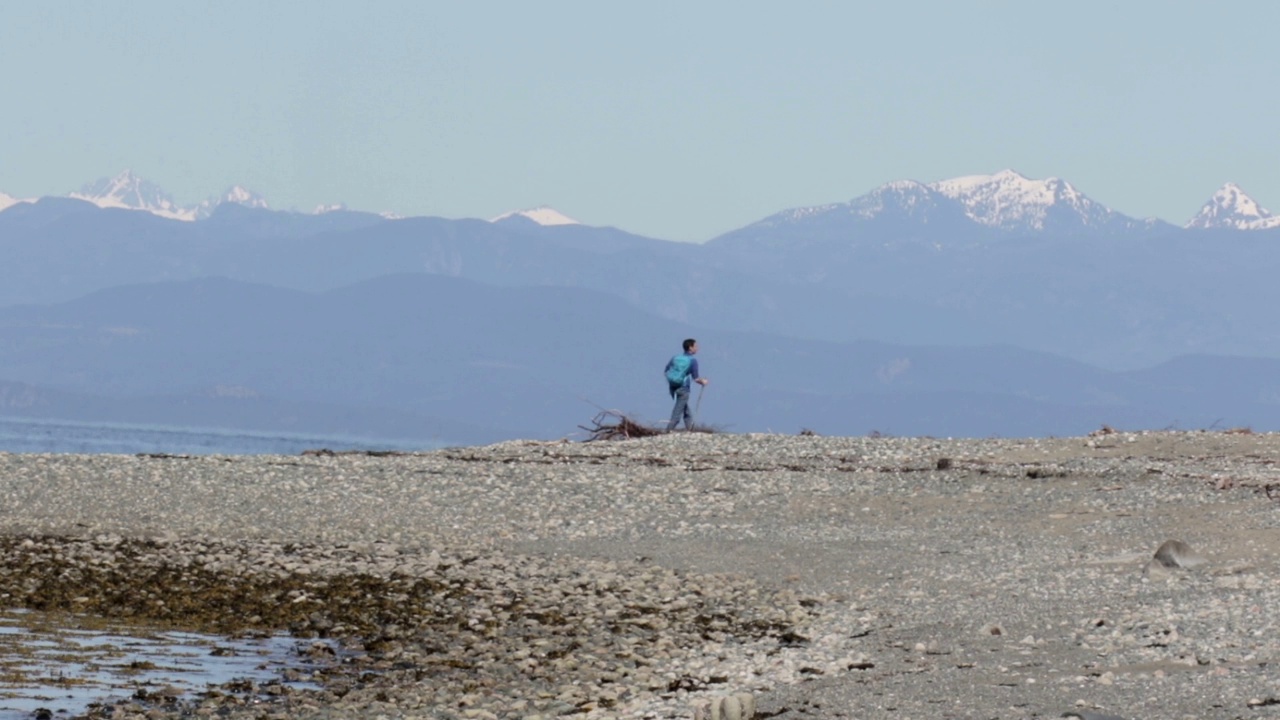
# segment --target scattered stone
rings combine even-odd
[[[1205,559],[1197,553],[1186,543],[1180,540],[1167,540],[1159,546],[1152,558],[1166,568],[1188,569],[1197,567],[1206,563]]]
[[[907,717],[1036,716],[1076,688],[1100,706],[1131,708],[1127,716],[1189,718],[1244,712],[1248,699],[1268,703],[1280,681],[1280,650],[1272,607],[1280,606],[1274,502],[1263,490],[1276,484],[1280,437],[1263,434],[1113,432],[1086,448],[1076,439],[839,438],[685,433],[610,443],[517,442],[404,456],[326,455],[240,458],[0,455],[0,598],[15,607],[42,607],[232,632],[287,630],[300,639],[300,659],[332,666],[311,678],[322,690],[294,691],[288,672],[277,682],[215,687],[203,698],[114,698],[89,711],[93,717],[360,718],[475,717],[687,718],[695,699],[749,691],[773,717],[885,719]],[[1214,573],[1181,573],[1198,555],[1176,553],[1177,567],[1134,553],[1155,533],[1184,533],[1214,547]],[[1130,569],[1149,558],[1148,581],[1162,573],[1169,582],[1136,582]],[[1027,467],[1051,470],[1056,481],[1028,482]],[[1234,488],[1216,491],[1214,478],[1232,477]]]

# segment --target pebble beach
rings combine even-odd
[[[692,718],[696,706],[727,695],[751,694],[758,718],[1264,718],[1280,716],[1280,436],[1243,431],[1125,433],[1106,429],[1088,437],[1027,439],[846,438],[688,433],[610,442],[512,442],[415,454],[313,453],[295,456],[42,455],[0,453],[0,602],[9,607],[84,614],[232,634],[286,631],[295,636],[317,690],[270,683],[232,685],[182,697],[153,692],[95,703],[82,716],[98,718]],[[1173,557],[1153,557],[1169,539],[1186,544]]]

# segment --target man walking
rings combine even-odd
[[[672,357],[666,365],[665,372],[669,387],[669,391],[675,402],[671,417],[666,429],[670,433],[682,419],[686,430],[693,430],[694,418],[688,406],[691,381],[703,386],[707,384],[708,380],[699,376],[698,362],[695,357],[698,350],[697,340],[690,338],[683,341],[683,353]]]

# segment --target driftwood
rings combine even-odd
[[[608,410],[603,410],[594,417],[590,426],[578,426],[590,434],[587,440],[617,440],[661,435],[665,433],[665,429],[646,425],[633,420],[618,411]]]
[[[668,433],[664,426],[647,425],[635,420],[616,410],[603,410],[594,417],[590,426],[580,425],[579,428],[590,433],[586,441],[603,440],[620,440],[656,436]],[[696,425],[689,431],[694,432],[715,433],[722,431],[719,427],[704,425]]]

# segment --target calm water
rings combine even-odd
[[[149,628],[84,616],[50,614],[21,610],[0,610],[0,720],[29,720],[42,708],[59,717],[82,713],[90,703],[130,697],[139,691],[159,692],[161,688],[173,688],[185,696],[205,689],[207,685],[246,680],[261,684],[280,682],[299,688],[319,688],[311,679],[312,665],[300,648],[323,641],[298,640],[282,635],[259,638],[237,638]],[[293,681],[284,681],[286,669],[293,669]]]
[[[309,449],[418,451],[436,449],[449,444],[444,441],[375,440],[351,437],[329,437],[192,428],[0,418],[0,452],[35,453],[132,454],[138,453],[255,455],[260,454],[297,454]]]

